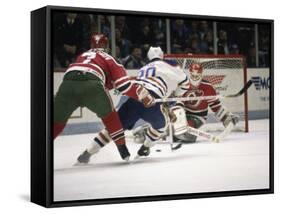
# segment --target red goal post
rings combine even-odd
[[[167,60],[172,60],[186,72],[187,72],[190,64],[195,62],[200,63],[203,67],[203,78],[212,84],[220,94],[224,95],[233,94],[237,92],[246,84],[247,80],[247,70],[245,58],[243,55],[229,54],[231,55],[220,55],[206,54],[202,55],[192,54],[167,54],[163,57]],[[249,132],[248,117],[248,102],[247,91],[244,95],[236,98],[222,100],[223,104],[232,112],[239,115],[240,121],[236,126],[235,130]],[[217,128],[212,128],[212,125],[206,125],[206,130],[211,131],[217,131]],[[214,121],[214,117],[211,116],[207,119],[211,122]],[[222,125],[219,125],[218,129],[223,128]]]

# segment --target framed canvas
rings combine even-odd
[[[47,6],[31,12],[31,190],[31,201],[42,206],[51,207],[151,201],[274,193],[273,161],[273,130],[273,63],[274,55],[273,20],[148,12],[51,6]]]

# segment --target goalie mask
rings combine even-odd
[[[108,44],[109,46],[108,39],[104,34],[93,34],[91,38],[91,48],[94,49],[99,49],[104,51],[108,49]]]
[[[189,68],[189,73],[190,81],[191,85],[197,87],[200,83],[202,79],[203,75],[203,67],[198,63],[192,63]]]

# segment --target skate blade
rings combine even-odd
[[[75,166],[86,166],[90,164],[86,163],[82,163],[78,161],[72,165]]]
[[[124,162],[129,162],[130,160],[130,156],[128,156],[122,160],[126,161]]]
[[[128,163],[133,163],[140,162],[147,159],[148,156],[141,156],[137,155]]]
[[[141,156],[137,155],[131,160],[127,162],[131,164],[132,164],[136,162],[140,159]]]
[[[137,155],[136,155],[133,160],[137,160],[140,159],[141,156]]]
[[[180,149],[182,147],[182,143],[180,143],[174,146],[171,145],[171,150],[174,151]]]

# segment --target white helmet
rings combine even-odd
[[[147,54],[148,59],[151,60],[158,58],[159,59],[163,59],[164,55],[164,54],[161,48],[159,47],[153,47],[151,46]]]

